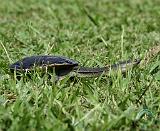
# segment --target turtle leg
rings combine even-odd
[[[55,78],[55,82],[56,84],[59,80],[60,79],[59,76],[56,76]]]
[[[55,80],[55,84],[57,84],[57,83],[65,78],[65,76],[62,76],[56,75]]]
[[[60,76],[57,76],[56,74],[55,83],[56,84],[61,80]]]
[[[72,77],[66,76],[60,76],[56,75],[55,80],[55,84],[59,83],[60,81],[67,77],[68,77],[67,82],[73,82],[74,84],[78,82],[79,81],[75,78],[77,77],[74,77],[70,76]]]
[[[68,66],[66,67],[66,66],[63,67],[62,65],[61,67],[57,67],[55,68],[55,75],[56,75],[56,78],[55,78],[55,83],[58,83],[58,81],[60,81],[63,80],[72,71],[72,67],[68,67]],[[68,67],[68,68],[67,67]]]

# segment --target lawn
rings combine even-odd
[[[154,46],[160,44],[160,0],[94,0],[90,1],[82,0],[0,0],[0,52],[1,56],[0,61],[0,131],[18,131],[27,130],[32,131],[39,130],[74,130],[78,131],[93,130],[160,130],[160,57],[158,54],[150,59],[150,61],[142,67],[138,66],[129,70],[124,77],[119,73],[111,73],[107,76],[101,76],[97,78],[77,78],[76,82],[68,81],[68,77],[56,84],[51,81],[50,82],[44,77],[40,77],[37,73],[33,75],[33,79],[23,79],[16,81],[10,72],[8,66],[12,63],[26,56],[46,54],[65,56],[76,60],[83,66],[93,67],[97,66],[101,67],[110,64],[129,59],[144,58],[147,51]]]

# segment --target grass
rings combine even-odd
[[[84,66],[102,66],[115,63],[121,60],[133,59],[138,57],[143,58],[147,50],[153,46],[160,44],[160,32],[159,28],[160,4],[159,0],[127,0],[129,1],[121,0],[96,0],[92,1],[76,0],[53,0],[16,0],[12,1],[8,0],[2,0],[0,6],[0,40],[1,44],[0,53],[1,54],[0,65],[0,130],[33,130],[124,130],[160,130],[160,89],[159,55],[153,57],[149,63],[143,68],[137,67],[129,71],[125,77],[118,73],[110,74],[110,76],[95,78],[78,79],[76,83],[68,82],[66,78],[57,85],[47,82],[46,77],[42,78],[37,74],[33,74],[33,79],[24,81],[22,80],[16,82],[9,73],[8,65],[26,56],[45,54],[62,55],[77,60]]]

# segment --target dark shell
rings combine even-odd
[[[32,70],[34,66],[35,67],[54,67],[61,68],[65,69],[65,66],[66,68],[67,66],[66,71],[68,67],[73,67],[78,66],[78,62],[75,61],[71,59],[65,57],[57,56],[44,55],[42,56],[36,56],[26,57],[23,59],[18,61],[11,65],[10,66],[10,70]]]

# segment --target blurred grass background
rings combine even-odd
[[[160,109],[159,102],[160,104],[159,87],[160,87],[159,56],[155,57],[145,68],[141,69],[137,68],[129,72],[125,78],[119,74],[108,77],[104,77],[96,79],[79,79],[77,83],[73,84],[64,80],[58,85],[46,84],[45,79],[38,77],[30,81],[20,81],[16,82],[10,75],[8,69],[8,65],[26,56],[45,54],[59,55],[68,57],[79,61],[82,66],[103,66],[108,64],[112,64],[120,60],[124,60],[138,58],[143,58],[147,50],[153,46],[159,44],[160,40],[160,0],[154,0],[101,0],[88,1],[82,0],[14,0],[0,0],[0,40],[1,44],[0,53],[1,54],[0,65],[0,130],[92,130],[129,130],[133,129],[142,130],[159,130],[160,126]],[[6,51],[9,57],[6,56]]]

